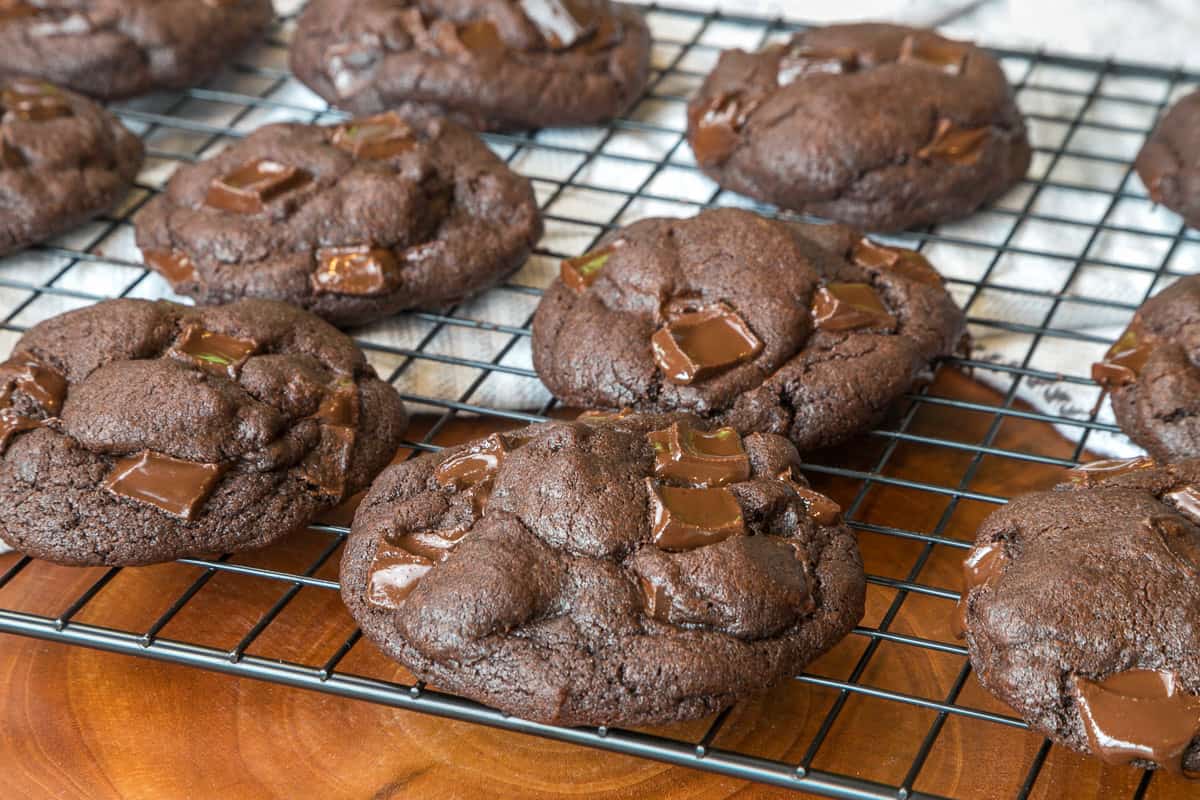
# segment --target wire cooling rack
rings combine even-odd
[[[183,559],[191,574],[143,613],[153,622],[136,626],[89,614],[99,596],[122,592],[124,569],[99,570],[83,591],[35,609],[7,607],[5,598],[38,575],[39,562],[10,554],[0,565],[0,631],[141,656],[449,717],[833,797],[942,797],[926,779],[954,725],[984,726],[989,742],[1016,735],[1025,743],[1009,785],[983,786],[971,796],[1024,797],[1037,793],[1039,776],[1057,751],[977,689],[962,647],[942,625],[935,637],[898,624],[908,616],[948,619],[958,595],[954,570],[930,573],[930,565],[960,561],[970,531],[954,521],[968,507],[987,511],[1005,498],[974,488],[989,462],[1020,469],[1069,466],[1082,455],[1091,437],[1120,435],[1092,410],[1062,413],[1034,410],[1018,401],[1030,387],[1060,387],[1095,398],[1099,392],[1084,372],[1091,358],[1080,356],[1074,373],[1040,367],[1044,351],[1069,343],[1097,356],[1113,338],[1102,326],[1123,324],[1144,298],[1177,276],[1200,270],[1200,243],[1173,215],[1151,206],[1129,163],[1158,114],[1199,76],[1150,67],[1018,51],[998,51],[1028,118],[1037,153],[1028,178],[994,206],[968,221],[899,237],[898,241],[922,247],[946,274],[977,338],[1001,337],[1009,345],[1007,360],[949,359],[940,372],[960,366],[1001,391],[995,401],[969,400],[932,384],[909,394],[906,410],[868,439],[851,460],[817,457],[806,466],[813,479],[844,482],[848,519],[864,539],[874,610],[844,645],[852,649],[843,669],[799,675],[796,686],[821,698],[803,748],[787,759],[726,744],[737,717],[727,712],[707,721],[700,735],[549,726],[523,721],[455,697],[343,668],[361,640],[357,629],[313,659],[280,658],[268,646],[270,629],[302,593],[336,592],[335,566],[345,527],[314,525],[320,544],[311,563],[272,558],[285,544],[249,561],[235,557]],[[689,215],[706,206],[748,203],[721,191],[698,173],[683,137],[685,104],[723,47],[757,48],[803,26],[653,6],[647,11],[656,39],[652,79],[646,95],[630,115],[602,128],[485,137],[498,154],[534,181],[549,230],[531,262],[507,284],[443,314],[415,313],[356,332],[374,364],[430,422],[411,451],[436,450],[435,441],[458,418],[479,417],[514,423],[542,420],[554,407],[529,365],[528,322],[560,259],[585,251],[604,230],[652,214]],[[0,348],[7,350],[24,329],[42,319],[110,296],[173,297],[165,283],[141,266],[129,222],[179,164],[197,160],[264,123],[281,120],[330,121],[340,117],[288,76],[285,47],[295,18],[285,14],[266,42],[205,87],[124,104],[114,110],[146,141],[149,157],[135,191],[117,212],[0,264]],[[218,576],[233,575],[279,588],[275,603],[244,610],[253,621],[231,648],[170,637],[170,627]],[[1005,426],[1029,422],[1056,425],[1074,444],[1031,453],[1006,447]],[[930,511],[922,531],[880,523],[872,493],[881,489]],[[908,720],[924,733],[902,743],[856,736],[855,727],[870,717]],[[891,680],[916,659],[940,659],[948,685],[909,685]],[[900,454],[920,446],[947,466],[938,480],[905,477]],[[882,567],[870,559],[870,543],[901,543],[909,562]],[[977,418],[978,437],[951,436],[936,423],[950,414]],[[1131,773],[1130,794],[1147,793],[1153,773]],[[1092,290],[1115,281],[1126,287],[1118,298]],[[830,760],[830,754],[855,746],[864,755]],[[1081,312],[1101,327],[1075,323]]]

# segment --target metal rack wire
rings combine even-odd
[[[1200,243],[1171,215],[1156,215],[1132,174],[1130,159],[1161,109],[1198,75],[1141,66],[1003,49],[999,54],[1030,120],[1037,156],[1027,181],[974,221],[901,236],[936,255],[936,263],[970,262],[975,272],[952,275],[949,284],[978,333],[1000,332],[1027,339],[1021,358],[1005,363],[962,357],[940,367],[966,367],[1004,389],[998,403],[966,401],[926,387],[913,392],[900,419],[871,435],[877,447],[863,465],[808,462],[809,472],[856,483],[846,519],[863,533],[905,540],[914,546],[912,563],[896,575],[872,574],[871,589],[892,593],[880,617],[852,634],[864,643],[845,678],[803,674],[796,681],[831,692],[832,700],[799,759],[784,761],[720,746],[730,713],[718,715],[700,738],[688,739],[634,731],[560,728],[523,721],[455,697],[338,668],[361,639],[356,629],[322,659],[299,663],[251,650],[300,592],[336,592],[337,582],[317,576],[341,548],[344,527],[313,526],[327,540],[304,568],[252,566],[230,557],[183,559],[196,574],[183,591],[165,595],[153,623],[140,629],[77,619],[123,570],[110,568],[78,595],[38,612],[5,608],[3,590],[29,578],[33,561],[9,555],[0,576],[0,631],[167,661],[459,719],[834,797],[937,797],[922,790],[922,772],[949,720],[972,720],[1000,729],[1022,729],[1021,720],[959,702],[971,672],[961,644],[906,633],[893,625],[907,602],[932,600],[937,613],[948,615],[958,591],[926,582],[922,573],[933,558],[968,546],[951,532],[951,520],[964,503],[1000,504],[1005,498],[971,488],[985,459],[1067,467],[1082,455],[1092,434],[1117,431],[1093,412],[1063,415],[1033,411],[1017,402],[1023,384],[1045,380],[1093,388],[1085,374],[1065,375],[1039,367],[1039,345],[1059,338],[1085,342],[1103,351],[1108,337],[1059,323],[1061,312],[1075,305],[1127,318],[1143,297],[1105,298],[1074,289],[1092,270],[1117,270],[1144,277],[1145,295],[1188,269]],[[599,130],[486,136],[495,151],[533,179],[548,222],[548,235],[528,267],[504,286],[445,313],[416,313],[358,332],[363,348],[415,408],[434,415],[422,438],[406,443],[414,452],[427,451],[452,419],[472,415],[516,422],[541,420],[554,408],[528,364],[528,323],[555,261],[584,251],[604,230],[651,213],[691,214],[703,207],[746,202],[722,192],[698,174],[682,135],[684,105],[720,49],[730,46],[758,47],[801,25],[654,6],[648,13],[656,36],[655,67],[648,93],[631,115]],[[130,218],[162,185],[175,164],[195,160],[265,122],[282,119],[321,120],[338,118],[293,81],[282,65],[292,18],[284,17],[267,42],[206,87],[122,105],[115,110],[147,143],[149,159],[135,193],[117,213],[0,265],[0,346],[8,345],[32,323],[72,307],[115,296],[171,297],[165,283],[143,269],[132,241]],[[879,781],[820,767],[820,757],[841,717],[857,697],[932,715],[899,780]],[[166,637],[162,632],[220,574],[277,583],[283,591],[230,650]],[[886,646],[953,658],[956,676],[947,692],[919,694],[885,688],[867,680]],[[869,493],[879,486],[914,492],[946,501],[927,531],[907,530],[872,521],[864,511]],[[1076,435],[1071,457],[1007,449],[1000,434],[1009,419],[1049,423]],[[916,443],[962,459],[956,479],[940,482],[907,479],[890,468],[899,448]],[[979,441],[961,442],[913,424],[925,409],[981,414],[989,420]],[[1043,259],[1060,279],[1057,288],[1005,283],[1008,267],[1021,258]],[[1043,741],[1014,786],[992,787],[996,796],[1029,797],[1052,749]],[[988,316],[988,299],[1007,295],[1035,310],[1029,322]],[[1028,229],[1051,225],[1076,244],[1071,249],[1029,245]],[[1153,261],[1110,256],[1113,239],[1146,244]],[[1116,152],[1096,148],[1100,135],[1125,147]],[[1132,794],[1144,796],[1153,774],[1145,772]]]

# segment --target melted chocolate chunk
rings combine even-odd
[[[408,123],[394,111],[381,114],[350,122],[335,129],[332,142],[335,146],[351,154],[354,158],[371,160],[391,158],[415,148],[417,141],[414,131]]]
[[[1109,459],[1099,460],[1080,465],[1068,471],[1067,476],[1072,483],[1083,486],[1090,486],[1107,479],[1131,473],[1139,470],[1154,468],[1156,464],[1153,459],[1143,456],[1126,459]]]
[[[0,456],[5,453],[11,440],[16,434],[41,427],[42,422],[20,415],[9,407],[0,408]]]
[[[401,547],[380,541],[368,576],[367,600],[370,605],[389,610],[398,608],[420,581],[433,567],[432,561],[412,553]]]
[[[655,473],[658,477],[681,482],[700,487],[714,487],[745,480],[750,476],[749,458],[743,446],[741,438],[733,428],[725,427],[709,433],[693,429],[677,421],[666,429],[646,434],[655,451]]]
[[[910,249],[885,246],[874,242],[866,238],[861,238],[855,245],[851,254],[851,260],[857,265],[870,269],[888,270],[920,283],[939,287],[943,285],[943,278],[921,253]]]
[[[1162,515],[1148,518],[1145,522],[1146,529],[1158,538],[1176,561],[1192,574],[1200,574],[1200,540],[1193,527],[1177,517]]]
[[[312,287],[316,293],[367,296],[393,292],[400,286],[402,277],[399,264],[393,252],[385,248],[373,248],[367,245],[324,248],[317,250],[318,269],[311,276]]]
[[[325,395],[314,416],[325,424],[349,427],[357,426],[360,409],[360,401],[357,387],[353,381],[347,380],[340,383]]]
[[[1130,384],[1136,381],[1153,351],[1156,349],[1155,344],[1135,321],[1118,339],[1106,353],[1103,361],[1093,364],[1091,373],[1093,380],[1106,390]]]
[[[780,60],[777,73],[777,82],[779,86],[786,86],[801,78],[825,74],[842,74],[856,71],[859,67],[858,52],[850,48],[820,48],[801,45],[786,49]]]
[[[1137,759],[1150,761],[1175,773],[1183,773],[1182,759],[1191,742],[1200,732],[1200,698],[1184,689],[1177,673],[1162,670],[1130,669],[1097,681],[1076,675],[1072,682],[1081,718],[1093,753],[1108,763],[1122,765]]]
[[[595,31],[597,27],[597,18],[592,8],[586,4],[569,0],[518,0],[518,4],[526,17],[535,26],[550,49],[555,50],[569,49]]]
[[[960,75],[965,68],[969,48],[963,44],[938,37],[920,34],[910,34],[902,41],[898,62],[902,64],[912,64],[936,68],[951,75]]]
[[[977,163],[982,156],[985,142],[989,139],[991,131],[990,127],[962,128],[947,118],[940,118],[931,141],[916,151],[916,157],[925,160],[932,160],[936,159],[962,165],[971,165]]]
[[[818,524],[826,526],[837,524],[841,520],[842,509],[840,505],[831,498],[804,485],[797,480],[791,466],[778,475],[778,479],[787,483],[800,498],[805,505],[806,514]]]
[[[15,353],[8,361],[0,363],[0,407],[8,407],[11,392],[15,389],[26,395],[40,406],[48,415],[53,416],[58,414],[68,390],[68,383],[60,373],[39,361],[30,352]]]
[[[480,60],[499,59],[509,50],[494,23],[485,19],[474,20],[458,25],[447,19],[435,20],[426,30],[423,21],[412,22],[410,27],[419,48],[434,54],[451,57],[461,62],[468,63]]]
[[[762,350],[763,344],[739,315],[729,306],[722,302],[696,310],[682,313],[658,330],[651,338],[651,348],[656,363],[670,381],[677,384],[689,384],[753,358]]]
[[[346,476],[349,470],[357,433],[353,427],[335,424],[327,424],[320,427],[321,437],[320,446],[308,455],[300,468],[300,476],[324,495],[339,497],[345,494]]]
[[[104,488],[114,495],[138,502],[184,520],[192,520],[213,491],[227,467],[221,464],[191,462],[148,450],[135,455],[119,459],[103,483]]]
[[[668,621],[671,602],[665,584],[659,579],[648,578],[644,576],[639,576],[639,587],[642,594],[644,611],[654,619],[663,622]]]
[[[560,267],[560,278],[569,288],[581,293],[593,284],[619,245],[618,241],[604,247],[582,255],[562,261]]]
[[[398,546],[417,556],[424,558],[432,562],[444,561],[458,544],[471,530],[471,524],[466,524],[447,530],[409,532],[388,538],[388,542]]]
[[[812,310],[816,326],[820,330],[841,331],[865,328],[894,329],[897,320],[888,311],[873,288],[866,283],[831,283],[818,289],[814,297]]]
[[[655,545],[664,550],[681,551],[717,543],[735,535],[743,535],[745,531],[741,509],[734,495],[726,488],[681,488],[655,484],[654,479],[646,478],[652,507],[652,534]]]
[[[591,425],[594,424],[604,424],[625,418],[633,414],[632,409],[628,408],[624,408],[616,412],[607,411],[589,410],[582,411],[577,417],[576,421]]]
[[[7,111],[25,121],[39,121],[72,115],[73,112],[64,94],[50,83],[30,78],[17,78],[8,82],[0,95],[0,102]]]
[[[145,250],[142,255],[145,263],[173,284],[195,281],[198,276],[193,262],[186,253],[176,250]]]
[[[1194,523],[1200,525],[1200,489],[1193,486],[1186,486],[1180,489],[1169,492],[1163,495],[1162,500],[1173,507],[1181,514]]]
[[[259,344],[251,340],[237,338],[209,331],[197,325],[192,325],[185,330],[182,336],[172,347],[169,353],[172,357],[192,364],[211,373],[237,380],[241,368],[251,355],[258,351]]]
[[[966,627],[966,617],[968,594],[972,589],[989,584],[1002,573],[1007,562],[1007,557],[1004,552],[1002,542],[994,541],[973,549],[963,563],[964,585],[952,623],[952,628],[956,637],[965,639]]]
[[[206,205],[219,210],[244,214],[256,214],[264,211],[268,203],[307,184],[312,179],[308,173],[300,169],[266,158],[260,158],[245,164],[224,176],[212,180],[205,201]]]
[[[434,472],[434,479],[442,487],[461,490],[477,485],[490,484],[508,450],[499,434],[492,434],[479,442],[441,462]]]
[[[691,144],[696,161],[704,167],[717,166],[725,162],[733,152],[740,139],[740,133],[761,102],[760,98],[746,96],[737,91],[724,93],[713,98],[707,106],[689,112],[692,117],[690,128],[693,132]]]

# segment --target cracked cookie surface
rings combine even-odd
[[[143,161],[143,143],[108,112],[85,97],[38,80],[19,78],[0,81],[0,256],[67,231],[116,204],[131,186]]]
[[[1116,420],[1124,433],[1153,456],[1164,461],[1200,456],[1200,369],[1195,361],[1200,354],[1200,276],[1189,276],[1180,279],[1142,305],[1135,314],[1130,325],[1101,361],[1093,366],[1093,378],[1109,392]]]
[[[112,300],[54,317],[33,327],[19,340],[9,360],[0,365],[0,537],[17,550],[55,562],[82,565],[123,565],[152,563],[185,556],[239,551],[265,546],[299,528],[366,485],[393,457],[408,418],[396,390],[378,378],[354,342],[320,319],[282,303],[254,300],[203,309],[143,300]]]
[[[1200,771],[1200,631],[1194,620],[1200,601],[1200,461],[1188,460],[1164,467],[1144,458],[1093,463],[1069,473],[1070,480],[1051,491],[1018,497],[986,519],[964,564],[966,587],[958,610],[959,630],[964,630],[971,661],[982,685],[1013,708],[1037,730],[1074,749],[1118,763]]]
[[[570,406],[648,411],[689,411],[746,433],[754,431],[787,435],[802,451],[834,444],[881,421],[889,405],[929,370],[932,359],[953,353],[964,333],[964,318],[928,261],[913,251],[881,246],[840,225],[810,225],[768,219],[746,211],[727,209],[704,212],[692,219],[646,219],[606,235],[592,252],[563,263],[562,277],[548,289],[533,319],[533,361],[539,376],[554,395]]]
[[[592,414],[578,420],[531,426],[394,465],[377,479],[357,513],[341,564],[342,598],[368,638],[433,686],[475,699],[522,717],[563,725],[656,723],[703,716],[793,675],[849,632],[863,614],[865,581],[854,537],[841,521],[836,503],[806,487],[794,447],[781,437],[713,429],[690,415]]]
[[[271,0],[12,0],[0,6],[0,76],[24,75],[46,79],[94,97],[113,99],[145,93],[157,89],[183,89],[194,85],[224,67],[229,58],[261,33],[274,16]]]
[[[299,20],[289,56],[293,72],[329,103],[359,113],[373,113],[408,102],[449,115],[478,129],[518,129],[558,125],[581,125],[605,122],[630,107],[644,89],[648,73],[650,34],[639,12],[627,5],[597,0],[311,0]]]
[[[137,240],[147,264],[168,278],[175,291],[209,304],[250,296],[284,300],[340,325],[362,324],[410,308],[438,309],[497,283],[520,267],[542,232],[541,218],[529,181],[511,171],[474,133],[446,119],[389,112],[332,126],[281,124],[265,126],[212,159],[178,169],[165,190],[136,217]]]
[[[1162,204],[1180,214],[1190,227],[1200,226],[1200,91],[1195,91],[1178,100],[1161,119],[1147,139],[1136,160],[1135,167],[1154,202]]]
[[[1005,76],[995,58],[972,44],[945,39],[932,31],[880,24],[854,24],[809,29],[757,53],[726,50],[689,106],[688,138],[700,168],[725,188],[781,207],[814,214],[870,230],[900,230],[965,216],[1021,180],[1032,155],[1024,126]]]

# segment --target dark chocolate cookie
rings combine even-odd
[[[470,131],[444,118],[406,117],[390,112],[333,126],[282,124],[266,126],[212,159],[177,170],[165,190],[137,216],[137,242],[148,265],[165,275],[176,291],[209,304],[249,296],[285,300],[341,325],[361,324],[411,307],[438,308],[494,285],[520,267],[542,232],[541,218],[529,180],[515,174]]]
[[[963,217],[1020,181],[1032,158],[1025,128],[1004,73],[994,57],[971,44],[943,38],[932,31],[880,24],[855,24],[810,29],[793,35],[791,41],[754,53],[726,51],[689,106],[689,140],[700,168],[725,188],[786,208],[811,213],[872,230],[897,230]]]
[[[964,566],[966,586],[959,609],[958,628],[964,629],[972,664],[983,686],[1012,707],[1033,727],[1063,744],[1113,763],[1200,771],[1200,627],[1195,624],[1200,595],[1200,461],[1190,460],[1163,467],[1144,459],[1095,462],[1070,473],[1071,481],[1050,491],[1017,498],[985,520]]]
[[[65,564],[141,565],[190,555],[238,551],[265,546],[310,522],[315,515],[366,486],[393,456],[407,423],[405,409],[395,389],[379,379],[351,340],[320,319],[279,302],[248,300],[222,307],[190,308],[166,302],[113,300],[67,313],[36,325],[18,342],[10,360],[0,365],[0,538],[27,554]]]
[[[954,351],[964,334],[964,317],[942,285],[940,276],[918,252],[874,244],[849,228],[774,221],[739,209],[707,211],[691,219],[647,219],[608,234],[591,253],[563,262],[562,277],[547,290],[533,322],[533,360],[541,380],[560,400],[578,407],[692,412],[745,433],[754,431],[787,434],[801,450],[833,444],[880,421],[889,405],[929,369],[931,360]]]
[[[1112,405],[1118,424],[1129,437],[1156,458],[1165,461],[1200,456],[1200,369],[1195,362],[1200,356],[1200,276],[1189,276],[1181,279],[1146,302],[1135,314],[1130,326],[1109,350],[1103,360],[1092,367],[1093,378],[1110,393]]]
[[[110,114],[89,99],[38,80],[19,78],[0,82],[0,244],[0,256],[67,231],[115,204],[127,191],[139,171],[143,157],[143,143]]]
[[[491,437],[392,467],[377,480],[357,513],[341,565],[342,597],[368,637],[425,681],[526,718],[563,725],[656,723],[702,716],[793,675],[847,634],[863,615],[865,580],[854,537],[841,522],[837,504],[806,487],[794,448],[782,437],[708,428],[689,415],[590,415],[575,422],[549,423]]]
[[[271,0],[8,0],[0,4],[0,76],[21,75],[46,79],[91,96],[108,99],[131,96],[157,89],[182,89],[193,85],[219,70],[231,56],[260,34],[274,15]]]
[[[1170,108],[1147,139],[1136,160],[1135,167],[1147,189],[1152,200],[1178,212],[1191,227],[1200,227],[1200,91],[1195,91],[1181,99]]]
[[[640,95],[647,81],[650,40],[649,30],[638,12],[628,6],[601,0],[312,0],[301,16],[292,43],[289,61],[297,77],[330,103],[357,113],[374,113],[408,102],[450,115],[479,129],[513,129],[601,123],[625,111]]]

